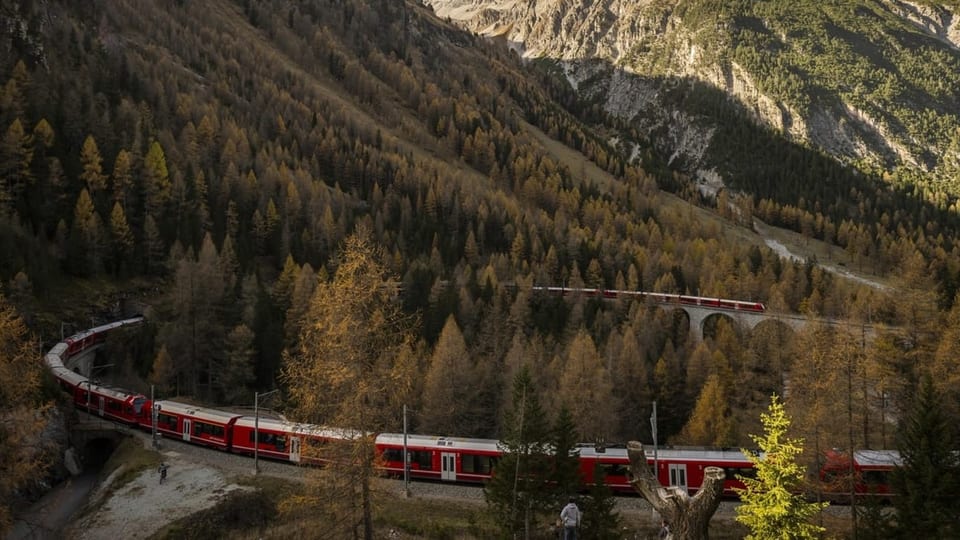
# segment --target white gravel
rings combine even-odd
[[[155,470],[144,471],[131,481],[116,489],[111,488],[115,479],[126,471],[122,466],[100,485],[91,496],[88,506],[90,510],[67,530],[67,537],[82,540],[122,539],[126,540],[148,538],[171,522],[199,511],[214,506],[225,494],[238,489],[249,489],[230,482],[222,470],[202,462],[196,462],[193,453],[185,454],[180,452],[180,445],[172,445],[165,441],[161,454],[169,467],[166,480],[161,485],[159,473]],[[150,446],[146,438],[145,445]]]

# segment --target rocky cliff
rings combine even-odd
[[[809,145],[845,160],[890,168],[904,165],[925,171],[935,170],[957,120],[958,89],[940,90],[909,80],[912,71],[923,67],[904,67],[900,59],[910,57],[911,47],[945,60],[932,68],[948,71],[960,64],[960,25],[952,8],[886,0],[868,7],[852,2],[807,23],[794,21],[811,15],[792,12],[791,4],[765,10],[736,3],[688,0],[428,0],[436,12],[480,34],[507,38],[526,59],[551,59],[559,63],[571,84],[587,97],[603,102],[606,110],[666,136],[655,141],[675,160],[680,158],[690,171],[711,169],[705,148],[710,144],[710,121],[672,105],[664,106],[664,95],[693,80],[719,89],[740,103],[749,117],[799,143]],[[944,125],[935,129],[911,124],[936,115]]]

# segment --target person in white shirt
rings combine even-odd
[[[575,498],[571,497],[567,505],[561,511],[560,516],[563,528],[563,540],[576,540],[581,518],[581,513],[575,502]]]

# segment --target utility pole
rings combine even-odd
[[[409,487],[409,468],[408,445],[408,432],[407,411],[407,407],[404,403],[403,408],[403,458],[402,458],[404,470],[404,493],[406,498],[410,498],[411,495]]]
[[[159,449],[159,444],[157,436],[157,431],[158,415],[160,408],[160,404],[155,401],[154,392],[154,385],[151,385],[151,396],[150,400],[151,404],[151,415],[152,437],[152,444],[155,449]]]
[[[652,413],[650,419],[654,448],[654,469],[655,477],[659,479],[658,458],[657,422],[657,403],[654,399],[653,404]]]
[[[266,397],[279,391],[279,389],[274,389],[274,390],[261,394],[259,392],[255,392],[255,418],[254,455],[255,475],[259,474],[258,451],[260,442],[259,437],[259,401],[261,397]]]

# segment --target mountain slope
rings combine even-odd
[[[816,147],[842,160],[892,170],[900,167],[920,171],[929,186],[957,195],[960,191],[960,115],[960,27],[955,6],[933,6],[896,1],[794,2],[750,2],[693,0],[599,1],[540,0],[536,2],[432,0],[436,12],[487,35],[503,36],[521,47],[525,57],[557,60],[580,93],[603,102],[606,109],[647,129],[666,124],[671,132],[690,131],[690,136],[674,136],[676,140],[703,138],[702,145],[663,144],[664,153],[684,155],[689,170],[716,168],[723,148],[710,152],[703,146],[724,144],[710,141],[712,125],[723,120],[685,107],[665,95],[677,92],[675,81],[690,78],[721,90],[736,99],[751,118],[795,141]],[[737,170],[721,167],[721,172],[734,175]]]

